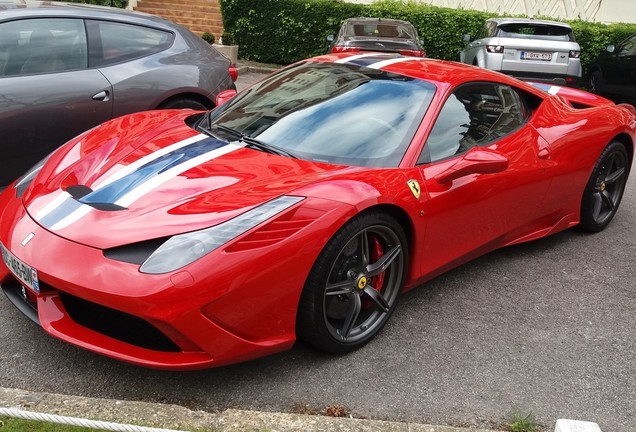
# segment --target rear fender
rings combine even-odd
[[[601,96],[587,92],[588,91],[570,87],[566,87],[534,82],[528,82],[533,86],[542,90],[552,95],[558,96],[565,100],[568,104],[575,108],[583,108],[603,106],[614,105],[614,102]]]

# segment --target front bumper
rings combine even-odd
[[[205,259],[175,273],[160,275],[141,274],[137,266],[105,258],[102,251],[64,239],[42,228],[28,214],[21,203],[8,189],[0,199],[0,217],[3,223],[0,233],[0,241],[19,259],[37,270],[40,283],[40,293],[24,287],[4,264],[0,262],[0,286],[12,303],[54,337],[99,354],[147,367],[163,369],[196,369],[223,365],[248,360],[288,349],[295,343],[295,321],[298,298],[308,272],[322,245],[320,240],[313,245],[303,241],[304,253],[295,242],[284,242],[276,246],[278,254],[257,269],[253,269],[250,252],[218,253],[227,266],[215,265],[213,273]],[[20,244],[28,233],[36,234],[26,247]],[[265,255],[272,250],[258,251]]]

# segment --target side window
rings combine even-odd
[[[619,49],[618,55],[621,56],[632,56],[636,55],[636,36],[633,36],[625,42]]]
[[[476,35],[475,38],[475,40],[477,40],[489,37],[489,24],[488,22],[484,24],[484,25]]]
[[[86,22],[89,30],[90,39],[92,43],[89,61],[91,67],[105,66],[147,56],[165,50],[172,45],[174,35],[170,32],[136,25],[113,22],[90,20]]]
[[[83,21],[79,19],[47,19],[27,19],[5,22],[0,25],[0,76],[11,76],[61,72],[87,68],[87,44]]]
[[[433,127],[420,157],[417,163],[425,163],[439,161],[463,153],[476,146],[485,146],[512,132],[524,124],[529,114],[525,104],[517,92],[509,86],[491,83],[473,83],[462,86],[455,90],[445,102]]]
[[[497,28],[497,23],[493,22],[490,22],[488,25],[488,37],[494,37],[496,36],[498,27]]]

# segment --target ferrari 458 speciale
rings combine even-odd
[[[328,54],[287,66],[239,94],[229,90],[219,95],[219,106],[210,112],[181,110],[141,112],[114,119],[71,140],[6,188],[0,199],[1,285],[9,300],[48,333],[67,342],[104,355],[143,366],[168,369],[202,368],[243,361],[290,348],[298,338],[329,352],[344,353],[363,346],[381,330],[397,306],[400,295],[447,270],[494,249],[540,238],[576,226],[591,233],[603,230],[617,213],[633,159],[636,121],[634,109],[576,89],[529,84],[498,73],[463,64],[389,54]]]

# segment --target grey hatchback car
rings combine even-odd
[[[0,187],[8,184],[57,147],[78,134],[107,120],[128,113],[150,109],[179,108],[205,109],[212,108],[217,94],[224,90],[235,88],[236,71],[229,61],[203,40],[185,28],[154,16],[105,7],[24,0],[1,0],[0,5],[0,128],[2,135],[0,142]]]
[[[576,85],[581,76],[580,47],[576,40],[571,28],[567,23],[543,20],[516,18],[494,18],[486,20],[482,29],[460,54],[460,62],[476,65],[488,69],[502,72],[522,79],[566,85]],[[470,36],[465,34],[465,40],[469,42]]]

